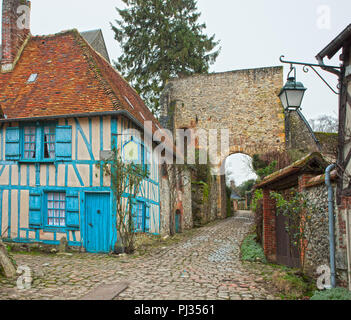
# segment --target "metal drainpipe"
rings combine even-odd
[[[335,258],[335,246],[334,223],[334,209],[333,188],[330,179],[330,172],[337,166],[334,164],[330,164],[327,168],[325,172],[325,182],[328,189],[328,202],[329,224],[329,234],[330,252],[330,256],[331,278],[331,287],[334,288],[336,287]]]

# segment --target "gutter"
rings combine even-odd
[[[333,188],[331,184],[330,174],[331,172],[336,166],[335,164],[332,164],[327,167],[325,174],[325,183],[328,189],[328,202],[329,224],[329,235],[330,257],[331,279],[331,288],[335,288],[336,286],[336,282],[335,259],[335,245],[334,222],[334,205]]]

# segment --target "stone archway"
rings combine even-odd
[[[187,128],[197,131],[202,130],[206,131],[227,129],[229,133],[229,150],[220,156],[220,164],[232,153],[243,153],[253,157],[254,154],[263,154],[274,151],[282,151],[288,148],[294,148],[314,151],[319,146],[307,122],[299,111],[295,111],[288,115],[284,111],[278,96],[284,82],[282,66],[261,68],[240,70],[226,72],[196,75],[186,77],[171,79],[165,87],[160,100],[160,121],[163,126],[175,133],[176,129]],[[223,185],[223,178],[215,172],[221,169],[219,165],[212,168],[214,179],[218,194],[216,203],[217,217],[225,217],[222,195]],[[297,141],[296,135],[303,138]]]

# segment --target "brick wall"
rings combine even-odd
[[[275,214],[276,210],[275,200],[270,198],[270,190],[264,188],[263,193],[263,224],[264,222],[263,231],[263,236],[264,252],[267,258],[272,261],[276,261],[276,231],[275,226],[276,218]]]

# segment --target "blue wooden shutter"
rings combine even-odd
[[[79,228],[80,224],[79,223],[79,202],[78,191],[68,191],[66,194],[66,226],[69,227]]]
[[[17,127],[10,127],[6,129],[6,146],[5,155],[6,159],[11,160],[19,160],[20,156],[20,135],[19,128]]]
[[[132,216],[133,222],[133,231],[136,232],[137,230],[137,213],[138,205],[136,199],[132,198],[134,199],[131,199]]]
[[[150,203],[147,202],[145,205],[145,232],[150,232]]]
[[[42,194],[39,192],[30,192],[29,197],[29,226],[32,228],[41,228],[42,226],[43,219],[42,218],[41,210],[42,204]]]
[[[59,160],[70,160],[72,157],[72,127],[70,126],[56,126],[56,159]]]

